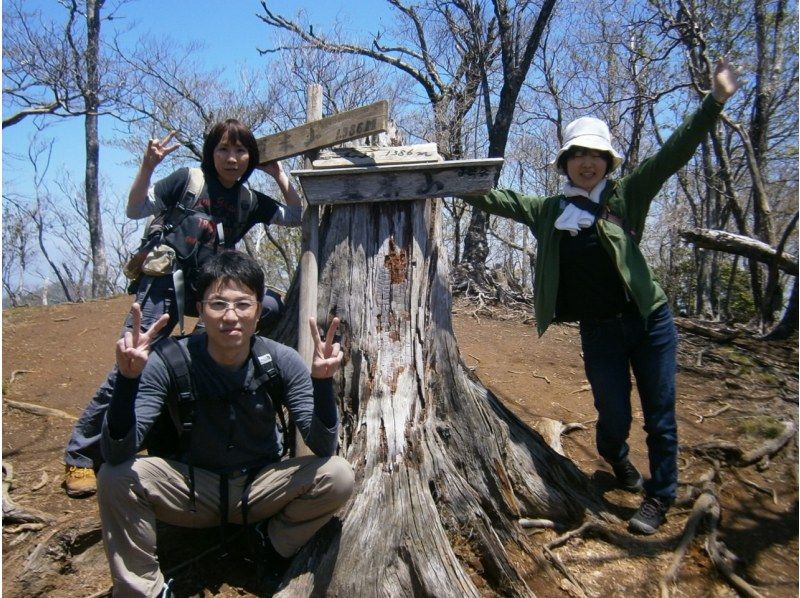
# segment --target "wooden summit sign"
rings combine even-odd
[[[382,100],[372,104],[313,121],[297,127],[276,133],[256,140],[259,148],[260,164],[297,155],[386,131],[388,124],[388,101]]]
[[[489,192],[503,163],[502,157],[477,160],[459,160],[421,163],[380,165],[360,167],[300,170],[291,172],[298,177],[308,204],[315,205],[337,203],[342,204],[421,199],[446,196],[454,196]]]

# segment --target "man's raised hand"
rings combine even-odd
[[[311,317],[309,320],[309,324],[314,345],[314,351],[312,359],[311,374],[313,378],[323,379],[332,377],[338,370],[343,359],[343,353],[341,350],[340,343],[334,341],[335,334],[339,324],[339,318],[333,318],[324,341],[321,339],[315,318]]]
[[[169,322],[169,314],[164,314],[145,332],[141,333],[141,309],[138,303],[134,303],[131,308],[132,321],[132,330],[126,332],[116,343],[116,359],[119,372],[127,378],[137,378],[142,372],[149,356],[151,341],[157,336],[159,332]]]

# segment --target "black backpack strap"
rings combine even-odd
[[[254,376],[249,390],[254,391],[264,386],[272,402],[273,408],[278,419],[283,441],[281,457],[293,451],[294,437],[294,428],[289,420],[288,424],[284,414],[282,402],[284,395],[283,381],[279,370],[267,348],[266,340],[255,336],[251,350],[251,355],[254,365]]]
[[[590,213],[595,219],[602,218],[618,226],[635,240],[635,235],[633,231],[629,230],[624,220],[610,211],[606,203],[600,204],[592,201],[586,197],[582,196],[565,196],[564,199],[567,203],[573,204],[577,207]]]
[[[598,203],[592,201],[586,197],[580,196],[565,196],[565,201],[579,208],[592,214],[595,218],[599,217],[602,211],[602,206]]]
[[[191,447],[191,437],[196,411],[196,394],[191,375],[191,346],[185,351],[175,337],[166,337],[153,347],[166,366],[169,374],[171,389],[167,396],[167,406],[171,418],[178,432],[180,452],[187,456],[189,469],[190,509],[193,513],[196,509],[195,480]],[[200,341],[200,335],[189,337],[189,346]]]

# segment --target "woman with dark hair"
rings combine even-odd
[[[148,246],[143,268],[132,286],[142,313],[141,326],[145,331],[164,314],[169,314],[169,322],[160,330],[159,339],[168,336],[184,313],[193,314],[195,299],[192,289],[192,276],[207,259],[221,250],[230,249],[257,223],[298,226],[301,220],[301,200],[278,161],[259,166],[259,150],[253,133],[238,120],[230,119],[213,125],[204,142],[200,169],[181,168],[151,186],[151,177],[162,160],[180,146],[172,142],[174,132],[161,139],[151,139],[129,193],[126,213],[129,218],[138,219],[154,216],[150,231],[171,231],[162,237],[159,246]],[[94,470],[100,462],[99,440],[103,418],[119,372],[114,367],[75,425],[65,453],[66,473],[64,483],[66,493],[74,498],[94,494],[96,484]],[[285,205],[262,193],[251,190],[244,184],[255,169],[263,170],[275,180],[285,200]],[[259,331],[267,330],[279,317],[283,308],[279,295],[267,290],[263,297]],[[125,321],[122,334],[131,329],[132,321],[130,315]]]
[[[628,525],[632,532],[653,534],[664,520],[677,490],[677,427],[675,413],[676,332],[665,293],[657,283],[639,247],[650,203],[669,177],[685,165],[714,126],[726,100],[739,88],[738,77],[726,60],[719,61],[712,76],[712,90],[695,113],[679,126],[656,154],[643,161],[627,175],[616,180],[608,177],[624,161],[613,147],[607,124],[594,117],[581,117],[565,127],[565,141],[554,162],[557,171],[566,177],[562,193],[551,197],[536,197],[498,188],[488,194],[463,198],[474,207],[527,224],[538,241],[535,271],[535,312],[538,331],[541,336],[552,322],[579,321],[586,376],[591,386],[597,411],[596,442],[599,454],[610,464],[620,487],[632,492],[645,491],[645,497]],[[647,436],[650,476],[646,482],[629,459],[628,435],[631,423],[631,369],[635,377]]]

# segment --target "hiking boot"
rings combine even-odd
[[[172,589],[172,585],[175,581],[173,579],[169,579],[165,581],[165,582],[161,590],[157,596],[157,598],[175,598],[176,596]]]
[[[665,515],[670,506],[671,501],[663,498],[647,496],[642,502],[638,510],[629,521],[628,529],[632,532],[648,535],[655,533],[665,520]]]
[[[279,587],[293,559],[284,557],[277,552],[268,536],[267,525],[267,519],[254,526],[257,543],[255,555],[260,589],[267,593],[274,593]]]
[[[642,475],[640,473],[627,457],[616,463],[612,463],[611,466],[619,486],[626,491],[635,493],[642,491],[644,482]]]
[[[96,491],[96,477],[93,469],[67,465],[65,468],[65,476],[63,485],[68,496],[74,498],[79,498],[93,495]]]

